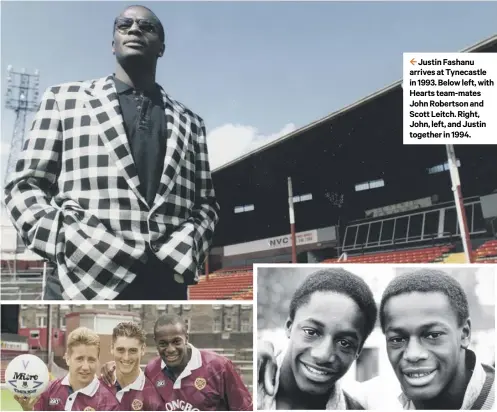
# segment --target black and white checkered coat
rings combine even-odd
[[[174,101],[163,91],[167,124],[167,147],[160,185],[153,204],[149,205],[139,190],[140,183],[125,130],[114,82],[110,77],[90,81],[69,83],[49,88],[44,94],[19,160],[5,188],[5,201],[13,223],[29,249],[56,263],[65,299],[84,300],[113,299],[135,278],[136,261],[145,259],[145,249],[147,242],[159,258],[175,270],[177,281],[193,284],[198,280],[197,268],[204,260],[210,245],[219,213],[209,167],[205,127],[202,119],[178,102]]]

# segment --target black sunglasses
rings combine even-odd
[[[115,28],[121,32],[126,32],[131,29],[134,23],[136,22],[140,30],[149,33],[158,34],[159,31],[157,25],[153,22],[149,20],[145,19],[137,19],[122,17],[120,17],[115,20]]]

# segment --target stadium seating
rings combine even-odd
[[[395,251],[357,255],[349,255],[346,261],[342,261],[339,263],[439,263],[443,262],[443,259],[453,247],[452,245],[444,245],[418,249],[399,250]],[[322,262],[324,263],[337,263],[338,259],[327,259]]]
[[[496,239],[490,240],[486,242],[482,245],[475,251],[474,250],[473,256],[475,263],[497,263],[497,241]]]
[[[210,275],[207,281],[205,277],[201,277],[199,284],[190,288],[190,299],[203,300],[217,299],[236,300],[251,300],[253,296],[253,291],[252,268],[248,270],[230,269],[219,270]],[[38,269],[29,269],[17,273],[16,277],[7,273],[2,273],[2,279],[1,300],[7,300],[27,299],[36,300],[41,299],[42,289],[42,270]]]
[[[194,300],[237,300],[252,299],[253,293],[253,273],[251,269],[239,271],[234,269],[228,270],[226,269],[221,271],[217,271],[209,275],[208,281],[205,277],[201,277],[199,283],[189,289],[189,299]]]
[[[1,291],[1,300],[40,300],[42,293],[42,284],[44,265],[44,261],[40,259],[21,259],[2,259],[0,263],[1,267],[2,286]],[[54,268],[49,262],[46,267],[47,273],[50,273]]]
[[[241,293],[237,295],[233,296],[232,300],[253,300],[253,291],[252,287],[249,291]]]
[[[250,265],[248,266],[242,266],[223,268],[219,269],[214,272],[216,274],[238,273],[240,272],[251,271],[253,267]]]
[[[15,262],[12,260],[2,259],[0,262],[0,266],[3,271],[7,271],[14,267],[14,262],[17,271],[28,271],[32,270],[36,271],[43,270],[43,260],[16,260]]]
[[[1,292],[0,296],[2,301],[13,300],[41,300],[42,296],[42,275],[40,272],[37,278],[24,281],[16,280],[13,278],[6,280],[6,275],[3,275]]]

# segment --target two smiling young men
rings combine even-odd
[[[386,405],[399,409],[494,409],[494,369],[481,363],[469,347],[471,340],[471,322],[466,295],[458,282],[443,272],[423,269],[394,278],[384,291],[379,310],[380,325],[385,336],[387,354],[400,386],[398,392],[385,391],[382,376],[349,388],[340,381],[360,354],[365,342],[375,325],[377,310],[371,290],[362,279],[342,269],[319,270],[309,276],[296,291],[292,299],[286,328],[289,345],[278,353],[270,342],[261,342],[259,346],[258,409],[383,409]]]
[[[123,396],[121,402],[122,410],[137,410],[133,403],[138,401],[145,406],[144,410],[192,410],[218,410],[245,411],[252,410],[252,399],[248,390],[229,359],[210,351],[199,349],[190,343],[186,325],[181,317],[174,315],[162,315],[156,322],[154,329],[154,338],[158,356],[148,362],[144,372],[140,368],[140,361],[145,349],[144,331],[133,325],[132,333],[114,333],[112,351],[115,361],[105,364],[102,368],[102,381],[108,385],[118,398],[120,393],[134,389],[137,393]],[[130,327],[125,325],[124,330]]]

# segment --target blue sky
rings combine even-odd
[[[211,161],[215,167],[281,135],[326,115],[402,78],[402,52],[456,52],[496,33],[497,2],[463,2],[143,2],[161,18],[166,30],[167,46],[165,56],[159,61],[157,81],[173,96],[201,115],[206,120]],[[102,77],[114,71],[114,59],[111,50],[113,20],[130,2],[1,2],[2,163],[0,174],[2,181],[15,115],[5,110],[6,66],[11,63],[17,70],[24,66],[29,73],[39,68],[41,90],[56,83]]]

